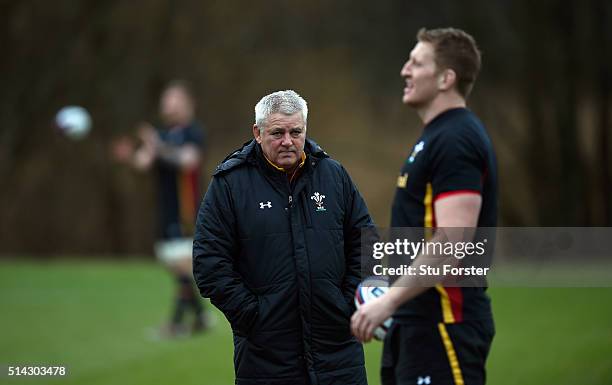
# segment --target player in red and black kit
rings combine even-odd
[[[202,157],[202,150],[204,146],[204,130],[194,119],[194,99],[188,85],[181,81],[173,81],[163,91],[160,100],[160,114],[162,122],[157,129],[148,123],[141,123],[138,134],[142,144],[136,149],[130,139],[126,137],[117,141],[113,149],[116,160],[127,163],[140,170],[152,170],[156,174],[158,195],[158,231],[155,254],[175,277],[177,287],[174,306],[169,324],[161,329],[162,336],[173,337],[204,330],[207,325],[207,319],[199,295],[196,291],[192,273],[192,248],[195,219],[202,193],[200,180]],[[185,326],[185,316],[189,313],[194,313],[191,328]]]
[[[447,29],[420,30],[417,36],[418,42],[400,73],[406,82],[402,101],[416,110],[425,125],[421,136],[412,148],[400,172],[392,210],[391,227],[431,228],[480,228],[497,226],[497,179],[495,153],[483,123],[466,107],[466,99],[475,81],[480,68],[480,54],[473,38],[462,30]],[[361,341],[369,341],[375,328],[391,315],[395,320],[385,340],[381,372],[382,384],[447,384],[468,385],[485,383],[485,364],[494,333],[494,326],[489,297],[485,293],[486,287],[443,287],[443,277],[424,286],[413,276],[404,276],[397,281],[386,295],[362,307],[352,317],[352,331]],[[413,265],[428,264],[422,254],[414,260]],[[433,241],[440,235],[436,232],[429,241]]]

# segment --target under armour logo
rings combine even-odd
[[[260,208],[261,209],[268,208],[272,208],[272,205],[270,201],[267,201],[267,203],[261,202],[259,202]]]
[[[426,385],[431,384],[431,380],[430,376],[422,377],[419,376],[417,380],[417,385]]]

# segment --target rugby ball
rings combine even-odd
[[[73,105],[64,107],[58,111],[55,118],[55,122],[58,129],[66,136],[71,139],[79,140],[88,135],[92,125],[92,120],[88,111],[82,107]]]
[[[379,277],[368,277],[358,285],[355,295],[355,303],[357,310],[362,305],[387,293],[389,289],[389,285],[386,279]],[[378,327],[374,331],[374,338],[381,341],[384,340],[385,336],[392,324],[393,320],[392,318],[388,318]]]

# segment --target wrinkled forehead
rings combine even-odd
[[[302,111],[299,111],[295,113],[290,115],[278,112],[270,114],[267,119],[265,124],[266,128],[270,129],[277,128],[285,128],[289,129],[296,128],[304,128],[305,125],[304,122]]]

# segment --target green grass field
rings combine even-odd
[[[214,330],[190,339],[155,341],[148,337],[146,331],[161,324],[169,313],[172,285],[170,277],[157,265],[151,262],[56,262],[50,263],[12,261],[0,263],[0,366],[5,373],[0,373],[0,384],[132,384],[220,385],[233,383],[231,332],[223,316],[216,312],[218,321]],[[570,289],[534,289],[494,288],[489,291],[493,299],[497,332],[489,362],[489,384],[501,385],[588,384],[612,385],[612,288]],[[6,365],[66,365],[69,371],[68,376],[61,378],[10,378],[6,376]],[[377,384],[381,343],[371,343],[366,346],[367,364],[371,385]]]

